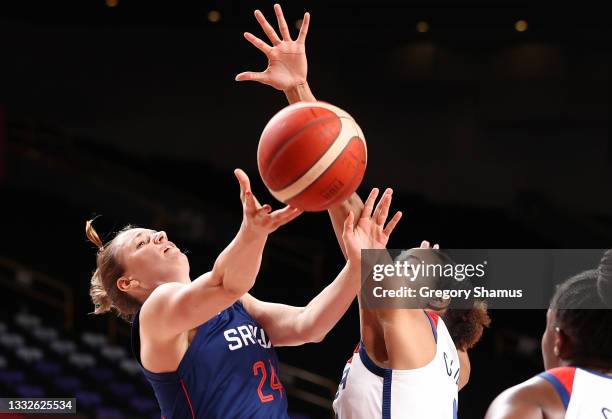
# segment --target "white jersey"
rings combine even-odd
[[[346,364],[333,405],[337,419],[398,419],[402,418],[433,419],[456,419],[458,399],[458,382],[460,374],[460,363],[454,343],[444,323],[436,314],[425,312],[431,324],[437,348],[434,359],[424,367],[408,370],[398,370],[382,368],[376,365],[367,354],[363,343],[358,345],[352,357]]]
[[[558,393],[566,409],[565,419],[593,418],[600,419],[612,419],[612,376],[593,371],[586,370],[574,367],[562,367],[549,370],[539,375],[542,378],[550,382]]]

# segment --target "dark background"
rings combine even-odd
[[[145,2],[120,0],[114,8],[99,0],[54,2],[6,2],[0,6],[0,231],[0,256],[60,280],[74,290],[75,323],[66,333],[72,336],[87,330],[109,333],[110,339],[125,345],[124,329],[108,319],[87,315],[92,309],[87,291],[96,253],[83,234],[84,220],[102,213],[95,227],[108,236],[128,223],[167,231],[171,239],[188,251],[194,276],[206,271],[237,230],[242,214],[232,168],[245,168],[261,201],[274,203],[257,175],[256,146],[266,121],[286,104],[284,94],[264,85],[234,82],[237,72],[265,69],[265,58],[241,37],[247,30],[264,37],[251,12],[258,7],[273,21],[272,1]],[[414,247],[424,238],[448,248],[611,248],[612,239],[612,151],[609,134],[609,26],[594,2],[478,1],[347,1],[307,2],[293,0],[282,6],[295,36],[294,22],[307,10],[313,15],[307,45],[310,84],[316,97],[347,109],[363,128],[368,144],[368,170],[359,191],[362,196],[373,186],[395,188],[394,206],[406,213],[391,242],[392,248]],[[325,213],[305,215],[273,235],[266,250],[262,272],[252,293],[259,298],[302,306],[336,275],[343,263]],[[480,418],[496,393],[542,370],[538,341],[546,319],[543,311],[493,311],[493,326],[472,354],[472,381],[461,393],[460,417]],[[336,380],[359,337],[355,306],[321,344],[277,350],[282,361]],[[3,294],[3,319],[24,308],[53,317],[44,304],[6,290]],[[319,417],[326,414],[298,400],[289,400],[293,410]],[[414,30],[418,21],[427,21],[430,28],[425,34]],[[219,10],[221,19],[214,24],[206,17],[210,10]],[[525,33],[514,30],[518,19],[529,22]]]

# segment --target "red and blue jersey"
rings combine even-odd
[[[460,373],[460,361],[453,340],[442,319],[434,313],[423,311],[430,323],[436,344],[436,353],[433,359],[423,367],[407,370],[402,370],[383,368],[376,364],[367,352],[363,343],[358,345],[345,367],[333,404],[333,408],[337,419],[390,419],[401,418],[456,419],[458,404],[458,384]]]
[[[145,375],[153,388],[161,410],[162,417],[166,419],[191,418],[288,418],[286,394],[278,376],[278,359],[272,344],[259,324],[250,316],[241,303],[238,301],[200,326],[175,372],[154,373],[142,368]],[[139,313],[137,313],[132,326],[132,349],[140,364]]]
[[[595,371],[573,367],[561,367],[552,369],[540,374],[539,377],[549,382],[559,396],[566,410],[565,419],[591,418],[612,419],[612,375],[608,375]]]

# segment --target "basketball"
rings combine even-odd
[[[258,167],[262,180],[273,196],[281,202],[306,211],[322,211],[348,198],[359,186],[364,176],[367,159],[367,150],[363,132],[355,121],[346,111],[325,102],[301,102],[289,106],[277,113],[268,123],[262,133],[258,148]]]

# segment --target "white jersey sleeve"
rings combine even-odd
[[[346,364],[333,405],[337,419],[393,419],[408,418],[455,419],[458,405],[458,383],[460,372],[460,363],[457,352],[451,337],[443,321],[436,314],[424,312],[428,316],[436,342],[436,353],[434,359],[424,367],[408,370],[398,370],[382,368],[376,365],[368,355],[363,344],[359,344],[352,357]]]

